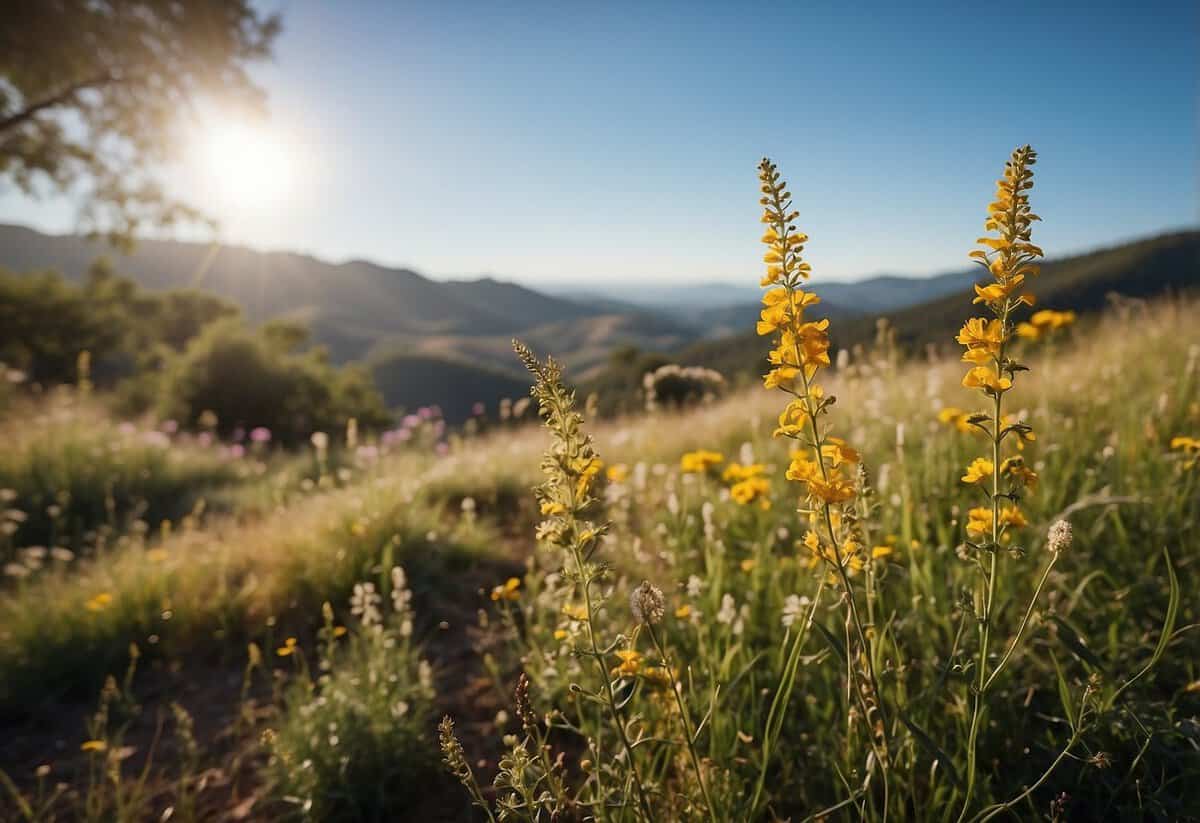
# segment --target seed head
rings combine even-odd
[[[1047,545],[1050,551],[1056,554],[1062,553],[1070,548],[1073,540],[1073,530],[1071,524],[1065,520],[1058,520],[1049,528],[1047,538]]]
[[[649,582],[644,580],[630,595],[630,607],[635,620],[639,623],[654,625],[661,621],[665,612],[664,596],[661,590]]]

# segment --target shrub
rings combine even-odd
[[[303,335],[276,323],[256,331],[230,319],[211,325],[179,354],[169,358],[157,387],[157,413],[196,426],[204,414],[215,415],[218,431],[225,435],[261,427],[270,431],[275,439],[289,444],[306,440],[313,431],[341,431],[352,417],[365,429],[383,427],[390,419],[379,394],[363,371],[354,366],[334,367],[320,348],[297,351]]]

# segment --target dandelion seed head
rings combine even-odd
[[[663,591],[644,579],[641,584],[633,590],[630,596],[630,608],[636,622],[641,624],[654,625],[661,621],[665,613],[665,607]]]

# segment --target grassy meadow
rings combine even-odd
[[[446,778],[434,740],[437,719],[449,713],[486,799],[513,791],[490,786],[500,761],[511,786],[514,747],[539,764],[538,739],[553,749],[545,778],[570,788],[595,778],[621,793],[620,768],[596,766],[615,734],[581,735],[596,699],[580,688],[590,662],[572,651],[586,629],[559,556],[534,540],[539,512],[531,493],[549,436],[532,423],[453,442],[447,454],[414,447],[332,461],[316,451],[233,455],[108,423],[90,399],[63,392],[37,417],[11,415],[19,446],[4,457],[7,571],[0,602],[0,709],[6,728],[2,809],[13,820],[186,818],[471,819],[467,795]],[[1021,548],[1005,545],[997,595],[997,636],[1011,638],[1047,558],[1045,530],[1060,517],[1071,521],[1075,540],[1049,572],[1021,644],[994,690],[979,743],[978,810],[1013,797],[1035,782],[1078,728],[1083,730],[1061,765],[1009,813],[1023,820],[1044,815],[1060,801],[1075,819],[1187,819],[1197,807],[1198,644],[1193,633],[1200,501],[1195,456],[1172,439],[1200,431],[1200,339],[1192,322],[1196,303],[1166,301],[1110,313],[1026,349],[1020,414],[1038,433],[1020,452],[1041,482],[1026,500]],[[829,573],[802,542],[807,525],[784,473],[790,453],[773,433],[779,408],[771,393],[755,389],[688,411],[588,424],[604,469],[595,474],[596,519],[612,523],[595,546],[612,571],[595,592],[594,630],[619,643],[604,656],[640,744],[634,752],[658,820],[708,816],[679,731],[662,653],[631,618],[628,595],[644,578],[663,591],[665,615],[653,631],[678,679],[713,816],[845,816],[883,796],[865,782],[872,769],[846,677],[854,644]],[[862,534],[872,559],[852,565],[878,658],[877,675],[903,717],[890,730],[891,814],[898,819],[949,818],[960,795],[970,706],[969,563],[960,557],[970,498],[959,478],[982,440],[952,410],[972,408],[955,361],[905,361],[885,346],[841,366],[828,381],[839,432],[860,449],[873,491]],[[528,737],[511,695],[522,671],[529,681],[525,712],[553,719]],[[736,464],[762,480],[753,500],[731,496]],[[1158,664],[1110,704],[1106,697],[1152,659],[1162,642]],[[633,817],[633,802],[608,808],[605,816]],[[1182,593],[1172,609],[1169,561]]]

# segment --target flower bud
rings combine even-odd
[[[1050,551],[1056,554],[1062,553],[1071,547],[1073,539],[1073,530],[1070,523],[1065,520],[1060,520],[1052,524],[1048,531],[1047,540],[1047,545]]]
[[[639,623],[650,625],[658,624],[663,618],[665,611],[664,597],[662,591],[648,581],[644,581],[630,594],[630,608],[635,620]]]

